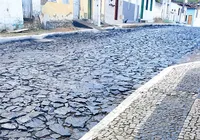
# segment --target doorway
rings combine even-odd
[[[32,17],[31,18],[32,12],[32,0],[24,0],[22,1],[23,13],[23,18],[27,19],[31,19]]]
[[[192,15],[189,15],[188,18],[188,24],[192,25]]]
[[[92,0],[88,0],[88,19],[92,19],[92,9],[93,11],[92,7],[92,3],[93,5]]]

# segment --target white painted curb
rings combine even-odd
[[[144,23],[136,24],[138,23],[134,24],[118,24],[117,26],[121,28],[129,28],[138,27],[153,26],[188,26],[184,24],[169,23]]]
[[[187,63],[171,66],[167,68],[166,68],[153,78],[148,82],[142,86],[134,92],[128,97],[118,106],[105,117],[95,126],[79,140],[91,140],[96,136],[97,136],[99,132],[105,128],[110,123],[123,112],[125,111],[125,109],[129,107],[133,101],[137,99],[140,95],[141,96],[140,92],[144,92],[146,91],[154,85],[159,82],[163,79],[174,70],[179,67],[191,67],[196,64],[199,64],[200,66],[200,61],[196,62],[193,62]]]
[[[29,40],[35,40],[42,39],[48,36],[61,35],[73,34],[77,33],[81,33],[94,32],[92,33],[100,32],[99,30],[95,29],[86,29],[82,30],[75,31],[65,32],[60,32],[46,33],[39,35],[26,35],[22,36],[10,37],[0,37],[0,43],[5,43],[14,41]]]

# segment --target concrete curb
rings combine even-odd
[[[131,103],[135,100],[140,96],[141,96],[140,92],[144,92],[146,91],[154,85],[166,77],[169,73],[177,68],[182,67],[191,67],[191,66],[196,64],[200,64],[200,60],[199,62],[195,62],[187,63],[171,66],[167,68],[166,68],[153,78],[148,82],[142,86],[134,92],[128,97],[118,106],[105,117],[95,126],[79,140],[91,140],[96,136],[97,136],[99,132],[105,128],[110,123],[123,112],[125,111],[125,109],[129,107]]]
[[[43,38],[53,36],[60,35],[64,35],[80,33],[86,33],[91,32],[96,33],[94,32],[99,32],[99,30],[93,29],[86,29],[82,30],[75,31],[65,32],[60,32],[46,33],[38,35],[26,35],[22,36],[10,37],[0,37],[0,44],[10,42],[16,41],[29,40],[34,40],[45,39]]]
[[[169,23],[139,23],[141,24],[136,23],[134,24],[118,24],[117,26],[121,28],[132,28],[139,27],[154,26],[188,26],[183,24]]]

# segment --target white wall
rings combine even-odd
[[[115,7],[109,6],[109,4],[111,4],[115,5],[115,0],[113,0],[111,3],[111,0],[106,0],[105,3],[105,22],[109,24],[118,24],[123,23],[123,17],[122,12],[123,4],[123,0],[119,0],[118,11],[118,20],[116,20],[114,19],[115,11]]]
[[[32,0],[32,15],[35,16],[39,16],[41,13],[41,0]]]
[[[153,14],[154,12],[153,17],[154,18],[162,18],[162,4],[155,2],[153,9]]]
[[[135,4],[134,20],[136,21],[137,18],[138,20],[137,13],[137,5],[139,5],[139,14],[140,16],[141,0],[119,0],[118,11],[118,19],[116,20],[114,19],[115,11],[115,7],[110,6],[109,4],[115,5],[115,0],[111,1],[112,0],[105,0],[105,22],[109,24],[118,24],[123,23],[124,18],[123,11],[123,3],[124,1]]]
[[[145,0],[144,3],[144,7],[143,20],[145,20],[149,22],[153,22],[154,14],[153,10],[154,11],[155,4],[155,0],[153,0],[153,7],[151,12],[150,9],[151,0],[148,1],[148,10],[146,10],[146,5],[147,1],[146,3],[147,0]]]
[[[23,26],[23,17],[22,4],[22,0],[0,0],[0,31],[7,29],[7,30],[11,30],[19,28],[22,28]]]
[[[171,2],[170,7],[170,15],[169,20],[174,21],[172,22],[177,22],[181,21],[180,18],[183,19],[179,16],[183,15],[182,16],[184,15],[181,13],[182,6],[179,6],[178,4]],[[180,9],[179,15],[178,16],[179,7]],[[174,11],[175,10],[177,11]]]
[[[200,9],[198,12],[198,16],[196,17],[197,10],[195,10],[195,13],[193,19],[194,17],[194,21],[192,26],[195,27],[200,27]]]

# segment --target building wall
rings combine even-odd
[[[88,0],[80,0],[80,18],[83,19],[88,19]]]
[[[107,0],[101,0],[101,21],[105,22],[103,21],[105,21],[105,1]]]
[[[13,0],[15,1],[7,0],[0,0],[1,4],[0,5],[0,31],[5,30],[5,29],[10,30],[19,29],[23,27],[23,17],[22,4],[22,0]]]
[[[152,0],[153,2],[152,6],[153,5],[152,11],[150,10],[151,0],[144,0],[144,7],[143,20],[145,20],[149,22],[153,22],[154,14],[154,12],[153,12],[155,5],[154,7],[155,3],[155,0]],[[146,9],[146,5],[148,4],[148,9]]]
[[[162,4],[155,2],[154,8],[153,11],[153,18],[162,18]]]
[[[62,0],[57,0],[57,2],[46,2],[44,6],[42,6],[42,13],[44,17],[48,18],[48,20],[72,20],[73,18],[73,0],[69,0],[69,4],[64,4]]]
[[[109,24],[118,24],[126,22],[137,22],[139,18],[140,13],[141,1],[142,0],[119,0],[118,11],[118,16],[117,20],[114,19],[115,13],[115,0],[106,0],[105,3],[105,22]]]
[[[73,0],[73,7],[72,5],[73,9],[73,13],[72,11],[73,15],[73,19],[79,19],[80,15],[80,0]]]
[[[179,6],[178,4],[171,2],[170,7],[170,13],[169,20],[170,20],[174,22],[179,22],[181,17],[180,17],[182,6]],[[178,12],[180,8],[180,10],[179,14]]]
[[[191,8],[193,9],[187,9],[187,13],[185,14],[187,14],[187,18],[186,22],[188,22],[188,16],[191,15],[192,15],[192,26],[194,24],[195,10],[196,9]]]
[[[115,6],[111,6],[111,5],[115,5],[115,0],[106,0],[105,3],[105,22],[112,25],[113,24],[118,24],[123,23],[123,17],[122,13],[123,7],[123,0],[119,0],[118,11],[118,16],[117,20],[114,19],[115,11]]]
[[[127,22],[137,22],[140,17],[140,10],[141,4],[141,0],[124,0],[123,3],[123,14],[122,12],[123,16],[123,19],[124,21],[128,19],[125,17],[129,17]]]
[[[41,13],[41,0],[32,0],[32,15],[35,17],[40,15]]]
[[[198,10],[198,15],[196,17],[197,11],[196,9],[195,12],[195,16],[193,26],[196,27],[200,27],[200,10]]]
[[[196,16],[197,12],[197,10],[193,8],[188,8],[187,11],[187,18],[186,23],[188,20],[188,16],[191,15],[192,15],[192,26],[195,27],[200,27],[200,14],[199,16],[200,12],[199,14],[200,10],[198,12],[198,16]]]

